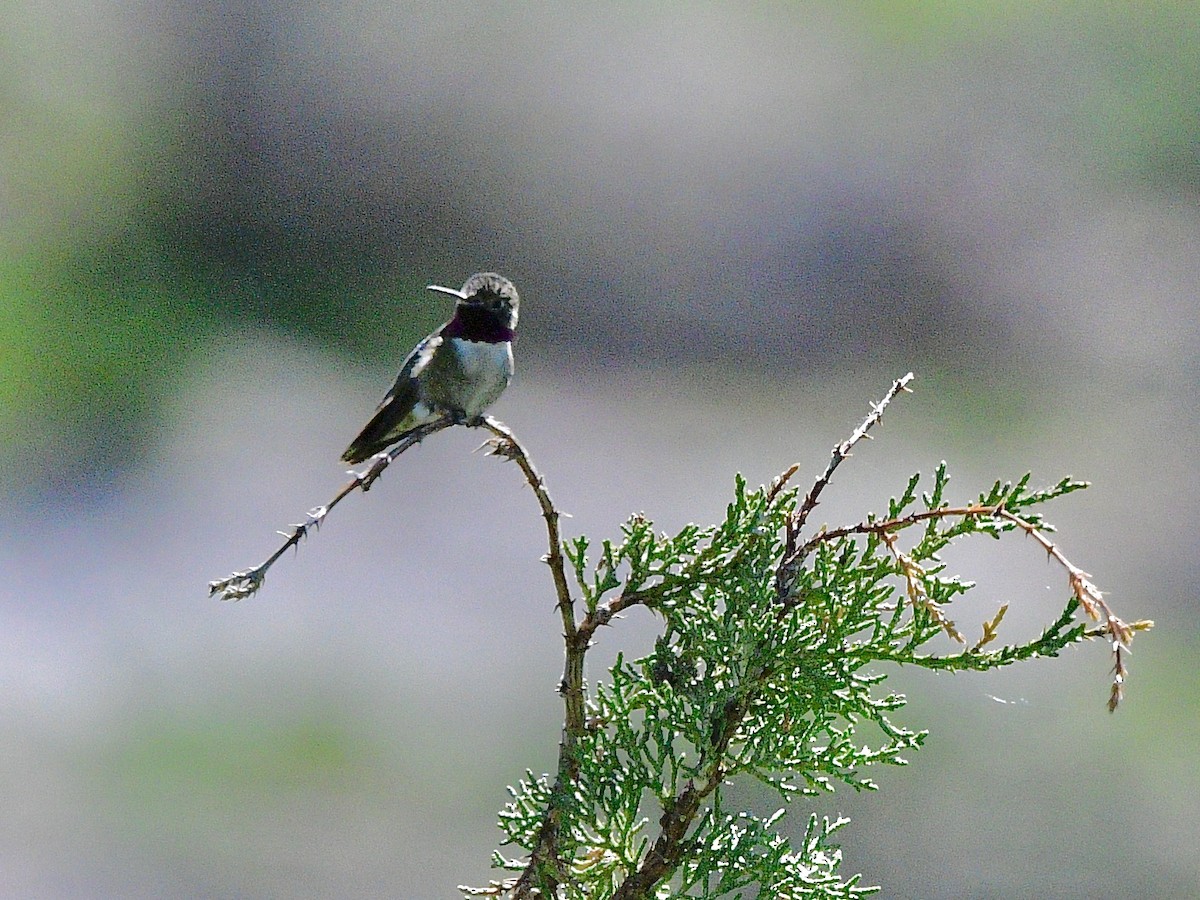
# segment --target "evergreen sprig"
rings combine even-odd
[[[876,788],[868,775],[872,765],[903,765],[926,736],[892,720],[906,700],[884,689],[889,662],[936,670],[990,670],[1034,657],[1055,656],[1068,646],[1102,633],[1112,639],[1117,662],[1110,708],[1116,706],[1124,673],[1120,653],[1145,622],[1126,624],[1113,615],[1092,583],[1050,541],[1041,506],[1087,485],[1067,478],[1043,490],[1032,488],[1030,476],[994,484],[965,506],[953,506],[946,498],[949,476],[944,462],[926,480],[915,474],[882,515],[800,539],[805,522],[835,470],[912,376],[900,380],[849,440],[835,448],[826,472],[803,497],[790,483],[794,466],[768,486],[751,489],[739,475],[723,520],[707,528],[689,524],[673,535],[658,532],[643,514],[629,518],[616,542],[575,537],[561,546],[585,613],[568,639],[568,694],[572,652],[582,659],[597,629],[629,606],[645,605],[662,620],[653,651],[633,660],[619,653],[605,680],[584,693],[585,722],[575,735],[568,720],[557,779],[526,773],[499,817],[506,841],[526,854],[513,860],[497,854],[496,866],[519,874],[465,894],[598,900],[671,897],[850,898],[871,893],[858,876],[843,878],[832,834],[846,823],[810,817],[802,840],[792,843],[777,829],[784,810],[762,817],[730,805],[724,792],[734,779],[757,779],[786,801],[845,785],[860,791]],[[1010,532],[1029,534],[1066,569],[1071,589],[1060,614],[1033,640],[996,646],[1006,605],[982,625],[980,639],[969,645],[948,611],[974,584],[947,573],[941,555],[951,544],[977,534],[997,539]],[[948,653],[929,647],[944,634],[961,648]],[[1098,630],[1077,619],[1080,611],[1103,622]]]

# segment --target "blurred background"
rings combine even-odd
[[[1032,468],[1039,484],[1070,474],[1096,483],[1047,511],[1070,558],[1091,573],[1121,615],[1159,621],[1135,646],[1126,706],[1106,715],[1109,655],[1099,643],[989,677],[894,673],[912,703],[897,719],[933,733],[907,769],[876,772],[881,792],[822,797],[818,811],[849,816],[843,866],[896,898],[1200,896],[1200,703],[1196,672],[1200,243],[1200,16],[1194,3],[871,2],[680,5],[288,3],[51,1],[8,7],[0,56],[0,884],[3,897],[450,897],[458,883],[485,883],[506,783],[554,766],[561,650],[537,509],[516,469],[472,452],[481,436],[459,429],[429,440],[274,569],[261,595],[236,605],[207,600],[205,583],[264,558],[283,529],[343,483],[339,454],[372,411],[411,345],[448,315],[446,299],[421,289],[494,268],[515,280],[523,297],[517,380],[495,410],[526,442],[575,534],[612,538],[627,515],[642,510],[665,530],[720,516],[738,470],[759,484],[798,460],[805,485],[895,377],[914,369],[916,395],[899,399],[875,439],[843,467],[818,514],[831,523],[855,521],[947,458],[957,500]],[[963,547],[947,561],[981,586],[953,617],[968,634],[1009,601],[1010,640],[1031,636],[1066,602],[1066,576],[1028,541]],[[653,619],[637,610],[602,635],[592,665],[652,647]],[[776,801],[746,788],[746,806],[769,812]],[[798,804],[789,827],[802,834],[808,808]]]

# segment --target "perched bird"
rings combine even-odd
[[[453,318],[419,343],[408,356],[394,384],[371,419],[341,457],[344,461],[356,465],[401,439],[412,429],[448,414],[467,424],[477,421],[505,390],[514,372],[512,344],[518,319],[519,294],[511,281],[495,273],[472,274],[460,290],[430,284],[429,289],[457,297]]]

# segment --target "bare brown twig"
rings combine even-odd
[[[855,525],[822,531],[796,550],[796,559],[804,559],[818,544],[853,534],[877,534],[900,564],[906,582],[909,601],[914,604],[922,603],[949,635],[962,643],[966,642],[937,606],[929,601],[921,583],[925,573],[897,548],[893,532],[929,519],[980,517],[1010,522],[1040,544],[1049,556],[1066,570],[1072,593],[1087,616],[1103,626],[1088,636],[1106,636],[1111,642],[1114,659],[1112,684],[1108,705],[1109,711],[1115,711],[1123,697],[1123,686],[1128,675],[1126,660],[1133,634],[1153,627],[1153,621],[1143,619],[1129,624],[1115,615],[1088,574],[1070,561],[1042,530],[999,504],[941,508],[917,512],[893,519],[861,522]],[[992,640],[1004,610],[985,627],[984,638],[973,648],[973,652]]]
[[[209,583],[209,596],[218,595],[221,600],[240,600],[252,596],[262,587],[267,571],[287,550],[298,545],[311,529],[319,528],[330,511],[355,490],[367,491],[375,481],[395,458],[430,435],[456,424],[453,418],[446,416],[416,428],[392,448],[375,455],[367,468],[353,476],[326,505],[314,508],[308,512],[304,521],[290,526],[290,532],[278,532],[286,538],[283,544],[263,562],[251,568]]]
[[[872,404],[872,411],[849,437],[833,448],[830,460],[823,474],[819,477],[787,524],[785,538],[785,553],[776,570],[776,590],[781,598],[786,598],[804,553],[798,551],[796,545],[799,535],[812,511],[818,505],[820,495],[830,482],[835,471],[844,459],[849,456],[854,445],[864,438],[869,438],[869,431],[882,420],[883,413],[896,395],[902,392],[911,393],[909,386],[915,376],[910,372],[895,381],[882,399],[876,404]],[[793,465],[776,479],[768,493],[772,500],[779,494],[799,468]]]
[[[1102,625],[1102,632],[1110,641],[1114,659],[1113,676],[1108,705],[1109,712],[1114,712],[1121,702],[1128,671],[1125,658],[1130,651],[1129,646],[1135,632],[1147,630],[1153,626],[1153,621],[1143,620],[1127,623],[1116,616],[1103,598],[1102,592],[1090,580],[1090,575],[1069,561],[1057,546],[1037,527],[1006,510],[1001,509],[996,512],[999,517],[1011,522],[1040,544],[1049,556],[1057,562],[1067,571],[1069,584],[1075,597],[1088,616]]]
[[[634,606],[647,604],[653,601],[657,593],[654,589],[638,591],[625,592],[604,603],[599,604],[593,612],[587,615],[579,625],[577,639],[585,645],[589,642],[597,629],[606,625],[621,612]]]
[[[819,544],[853,534],[882,534],[898,530],[926,520],[951,517],[996,516],[1003,507],[974,504],[960,507],[942,507],[937,509],[921,511],[893,519],[861,522],[853,525],[823,530],[798,548],[796,555],[799,559],[805,558]]]
[[[912,608],[921,607],[927,611],[949,637],[961,644],[966,644],[965,639],[953,622],[945,614],[943,610],[928,594],[925,588],[926,572],[916,561],[900,550],[895,536],[885,530],[878,533],[880,538],[894,557],[905,581],[907,597]]]
[[[517,463],[538,500],[547,531],[548,553],[544,558],[551,570],[557,598],[556,605],[562,619],[565,650],[564,673],[558,689],[564,700],[565,720],[560,746],[557,776],[535,845],[522,875],[510,884],[502,883],[515,900],[531,897],[536,889],[544,887],[551,891],[550,897],[568,876],[567,868],[559,854],[559,837],[563,806],[580,771],[576,751],[578,741],[585,731],[585,706],[583,686],[584,659],[591,631],[581,635],[575,621],[574,601],[570,592],[558,523],[560,516],[545,487],[544,481],[511,430],[495,419],[487,416],[482,424],[496,436],[490,443],[492,453]]]

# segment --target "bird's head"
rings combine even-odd
[[[473,274],[459,290],[436,285],[429,285],[428,289],[449,294],[457,298],[457,306],[487,311],[492,314],[497,322],[509,329],[515,329],[517,323],[519,310],[519,295],[513,283],[501,275],[490,272]]]

